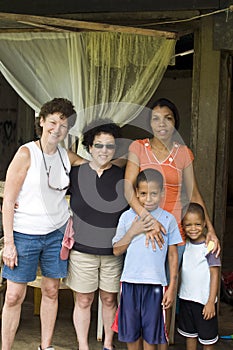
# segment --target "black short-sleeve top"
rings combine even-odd
[[[70,179],[71,183],[70,190],[70,204],[73,214],[73,225],[75,233],[74,237],[75,241],[73,249],[81,252],[99,255],[113,255],[112,241],[121,213],[129,207],[124,196],[124,170],[114,165],[104,171],[99,178],[97,172],[90,167],[89,162],[79,166],[73,167],[70,174]]]

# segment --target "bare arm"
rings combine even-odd
[[[4,242],[3,260],[6,265],[12,268],[18,263],[17,258],[17,252],[14,244],[13,231],[13,224],[15,204],[19,193],[27,174],[28,169],[30,165],[30,153],[27,147],[22,147],[16,154],[13,159],[9,166],[6,176],[4,191],[4,195],[2,211],[3,215]]]
[[[211,239],[214,243],[214,246],[213,253],[216,253],[217,258],[218,257],[221,249],[219,241],[214,229],[214,228],[209,217],[207,209],[203,199],[198,188],[194,173],[192,164],[186,168],[183,173],[186,190],[186,192],[191,201],[191,202],[195,202],[198,203],[204,208],[205,214],[206,223],[208,232],[207,233],[206,243],[207,245]]]
[[[87,160],[82,158],[82,157],[79,156],[74,152],[70,150],[67,151],[71,166],[77,166],[86,162],[87,162]]]
[[[219,267],[217,266],[214,266],[210,267],[210,291],[209,298],[206,305],[204,306],[202,314],[204,319],[208,320],[214,317],[215,315],[215,302],[218,291],[219,271]]]
[[[147,233],[146,243],[148,246],[148,241],[150,238],[153,249],[155,249],[154,238],[156,240],[160,248],[161,248],[164,242],[163,236],[162,236],[161,232],[166,233],[164,228],[145,208],[141,206],[136,196],[134,186],[137,176],[139,172],[139,165],[137,156],[129,151],[128,159],[126,167],[125,176],[125,196],[129,204],[135,211],[144,221],[147,229],[150,229],[150,233]]]
[[[168,260],[169,264],[170,280],[168,288],[165,293],[163,299],[162,304],[164,309],[170,308],[172,305],[174,301],[176,289],[178,273],[178,254],[177,247],[176,245],[172,245],[168,247]]]
[[[127,157],[126,156],[122,156],[124,157],[117,158],[111,161],[111,163],[119,167],[123,167],[126,166],[127,161]]]
[[[138,159],[136,155],[130,152],[129,151],[128,159],[125,172],[125,196],[127,200],[130,205],[140,217],[144,217],[148,213],[145,209],[139,202],[136,196],[134,186],[137,176],[139,172],[139,168]]]

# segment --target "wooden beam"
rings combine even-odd
[[[145,29],[125,26],[113,25],[102,23],[89,22],[73,20],[60,18],[49,17],[39,16],[34,16],[21,14],[5,13],[0,13],[0,19],[11,21],[22,22],[28,22],[41,25],[56,26],[69,28],[69,30],[73,30],[70,28],[75,28],[88,30],[99,31],[115,32],[132,34],[136,34],[150,36],[165,37],[168,39],[176,39],[177,36],[176,33],[171,32],[154,30],[150,29]]]
[[[72,13],[56,14],[57,18],[71,19],[76,20],[86,21],[103,22],[107,22],[113,24],[127,25],[130,23],[137,25],[144,24],[146,25],[152,21],[169,21],[191,18],[200,15],[200,11],[195,10],[191,10],[187,11],[152,11],[122,12],[98,12]]]
[[[0,33],[26,33],[30,32],[30,33],[34,32],[38,33],[38,32],[42,33],[43,32],[48,32],[52,30],[41,29],[39,28],[23,28],[25,27],[19,28],[1,28],[0,26]]]
[[[41,28],[46,30],[48,31],[65,32],[69,32],[69,31],[62,28],[54,27],[55,26],[50,26],[42,24],[35,23],[23,21],[18,21],[18,23],[20,23],[32,26],[37,28]]]
[[[1,0],[1,11],[11,13],[26,13],[32,15],[50,15],[66,13],[82,13],[89,12],[93,13],[104,12],[106,13],[111,12],[126,12],[130,11],[132,12],[149,11],[147,12],[156,11],[161,11],[165,12],[171,10],[181,11],[193,9],[202,10],[210,10],[222,8],[226,4],[226,0],[165,0],[161,1],[149,0],[97,0],[65,0],[67,1],[61,0],[52,1],[44,0],[26,0],[22,1],[16,0]]]
[[[193,83],[192,106],[192,124],[191,147],[194,152],[195,156],[194,168],[197,175],[197,181],[203,198],[204,198],[211,221],[212,221],[215,201],[215,192],[216,166],[217,138],[219,129],[218,124],[218,118],[220,71],[221,64],[220,57],[220,51],[215,51],[212,46],[213,40],[213,17],[207,17],[201,20],[200,30],[195,35],[194,48],[195,52],[194,59]]]

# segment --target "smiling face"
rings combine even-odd
[[[95,165],[96,168],[105,168],[111,161],[114,155],[116,146],[115,143],[115,138],[110,134],[104,133],[100,133],[94,137],[93,144],[93,145],[89,147],[89,151],[92,156],[92,161]]]
[[[152,111],[151,122],[150,122],[153,133],[156,138],[163,142],[168,142],[172,139],[173,131],[174,133],[175,119],[173,113],[168,107],[164,106],[165,107],[156,106]]]
[[[68,120],[60,113],[52,113],[54,114],[49,114],[45,119],[41,118],[40,121],[40,126],[43,128],[42,137],[47,139],[45,140],[50,144],[57,144],[62,141],[63,141],[67,134],[68,130]]]
[[[205,241],[205,236],[203,232],[206,225],[205,219],[204,221],[200,213],[191,212],[187,212],[182,222],[182,225],[185,233],[191,240],[195,240],[197,242],[195,243],[202,242],[204,239]]]
[[[140,181],[138,185],[138,188],[136,189],[137,197],[140,203],[146,210],[151,211],[155,210],[159,205],[161,199],[162,193],[162,191],[160,185],[155,181],[149,181],[151,182],[144,181]]]

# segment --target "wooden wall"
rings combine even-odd
[[[1,156],[0,167],[0,181],[5,179],[6,170],[11,160],[19,146],[28,141],[34,138],[34,112],[26,104],[17,94],[8,83],[0,73],[0,152]]]

